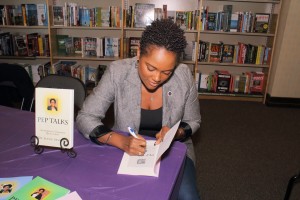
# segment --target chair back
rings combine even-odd
[[[27,72],[24,67],[17,64],[0,63],[0,86],[1,90],[0,95],[0,104],[3,105],[13,107],[19,107],[23,110],[31,110],[33,95],[34,97],[34,86],[32,80]],[[17,102],[21,100],[23,102]]]
[[[47,76],[43,78],[37,83],[36,87],[50,88],[69,89],[74,89],[74,99],[75,113],[77,108],[78,111],[79,110],[81,109],[86,96],[86,90],[85,86],[81,80],[77,78],[69,76],[64,76],[52,74]]]

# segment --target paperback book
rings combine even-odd
[[[35,98],[36,102],[35,109],[35,135],[39,141],[39,145],[44,146],[56,147],[60,148],[62,139],[68,139],[68,144],[62,148],[70,149],[73,147],[74,127],[74,90],[72,89],[41,88],[37,87],[35,90]]]
[[[39,200],[46,199],[56,199],[61,197],[64,196],[70,192],[70,190],[54,183],[45,179],[41,177],[38,176],[32,180],[25,185],[20,189],[17,191],[12,195],[8,197],[8,200],[12,200],[31,199],[41,199]]]
[[[21,188],[26,184],[31,181],[33,177],[31,176],[22,176],[18,177],[14,177],[0,178],[0,200],[4,200],[8,198],[7,197],[12,195],[13,194]]]
[[[154,19],[155,8],[155,4],[140,3],[136,3],[135,5],[134,12],[134,27],[137,28],[143,28],[151,24],[151,23]]]

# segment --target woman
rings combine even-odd
[[[83,135],[98,144],[107,144],[117,147],[131,155],[144,155],[146,142],[142,135],[156,137],[158,144],[162,140],[167,131],[177,122],[181,119],[181,123],[176,133],[175,139],[184,142],[188,147],[183,179],[179,193],[179,199],[199,199],[198,194],[196,189],[193,146],[190,136],[200,127],[200,111],[198,97],[194,81],[189,68],[183,64],[179,64],[179,59],[186,46],[186,41],[183,30],[178,27],[170,20],[156,20],[144,30],[141,39],[137,57],[112,62],[105,72],[99,84],[87,98],[77,118],[77,122],[78,128]],[[115,122],[114,122],[113,131],[104,126],[101,120],[105,117],[105,113],[112,103],[114,103],[114,110]],[[128,126],[132,127],[139,132],[138,138],[115,133],[114,130],[127,131]]]
[[[50,105],[46,108],[49,110],[53,111],[57,111],[56,102],[57,101],[53,98],[51,98],[49,102],[50,102]]]

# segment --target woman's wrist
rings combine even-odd
[[[181,139],[185,138],[186,134],[185,135],[185,130],[184,129],[180,127],[180,129],[179,127],[176,133],[175,139],[177,140],[181,140]]]

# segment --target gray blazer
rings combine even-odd
[[[131,58],[112,62],[103,75],[100,82],[97,87],[94,88],[92,93],[87,97],[83,105],[83,107],[78,114],[76,121],[79,131],[87,138],[89,138],[89,134],[98,126],[103,124],[101,120],[105,117],[106,112],[112,103],[114,103],[114,112],[115,120],[113,128],[115,130],[126,131],[128,126],[132,127],[137,130],[139,130],[141,111],[141,88],[142,84],[138,74],[137,63],[137,58]],[[179,64],[172,76],[163,86],[163,120],[162,124],[171,127],[180,120],[188,124],[192,130],[192,134],[195,133],[200,126],[201,117],[198,96],[195,83],[189,68],[184,64]],[[194,162],[195,160],[193,145],[191,139],[185,141],[187,148],[187,154]]]

